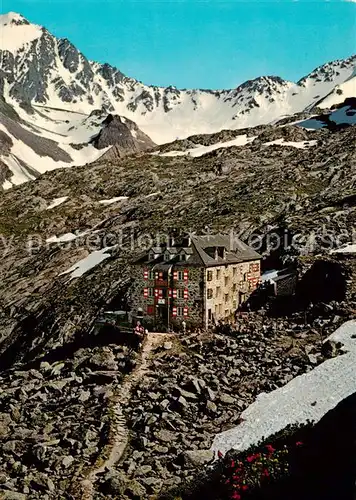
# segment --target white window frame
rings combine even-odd
[[[178,281],[183,281],[184,279],[184,271],[177,271],[177,277]]]
[[[177,316],[182,317],[184,316],[184,311],[185,307],[178,306],[177,309]]]

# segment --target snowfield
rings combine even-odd
[[[347,124],[348,125],[356,125],[356,109],[354,109],[350,106],[342,106],[342,107],[331,112],[327,114],[329,121],[337,125]],[[312,117],[309,119],[297,122],[295,123],[304,128],[316,130],[324,128],[328,126],[327,120],[318,119],[318,117]]]
[[[330,254],[341,253],[341,254],[345,253],[348,254],[352,253],[356,253],[356,244],[349,244],[331,251]]]
[[[306,141],[295,142],[291,141],[284,141],[284,139],[279,139],[269,142],[263,144],[266,146],[276,145],[283,146],[289,146],[294,147],[300,149],[305,149],[309,147],[315,146],[317,145],[317,141],[316,140]]]
[[[71,274],[70,280],[83,276],[87,272],[95,267],[108,258],[110,258],[112,254],[106,253],[117,247],[115,245],[111,247],[106,247],[101,250],[92,252],[88,256],[74,264],[71,268],[61,273],[59,276]]]
[[[126,196],[119,196],[121,197],[116,197],[109,199],[100,200],[98,203],[104,205],[110,205],[120,201],[124,201],[128,199],[128,197]]]
[[[217,435],[213,441],[212,450],[217,453],[219,451],[224,454],[231,449],[242,451],[292,424],[306,424],[308,420],[318,422],[326,413],[334,408],[342,401],[356,392],[356,319],[344,324],[329,337],[330,341],[341,342],[346,353],[326,361],[308,373],[295,378],[283,387],[267,394],[263,393],[258,396],[256,401],[241,414],[242,422],[239,426]]]
[[[172,157],[175,156],[183,156],[188,155],[194,157],[199,157],[204,155],[212,151],[222,148],[229,148],[235,146],[243,146],[253,141],[256,137],[247,137],[247,135],[241,135],[234,139],[229,141],[217,143],[212,145],[206,146],[200,145],[194,148],[189,149],[185,151],[173,151],[166,153],[160,154],[160,156]]]
[[[50,204],[46,209],[49,210],[57,207],[64,203],[68,198],[68,196],[63,196],[65,197],[60,197],[53,200],[52,201]]]

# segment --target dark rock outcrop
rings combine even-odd
[[[115,115],[110,114],[103,122],[103,128],[95,138],[90,142],[98,149],[103,149],[109,146],[114,146],[114,151],[107,152],[102,159],[110,159],[123,156],[127,154],[145,151],[154,147],[155,145],[151,139],[139,129],[135,123],[125,118]]]

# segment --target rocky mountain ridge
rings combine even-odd
[[[342,84],[352,75],[355,64],[355,56],[323,65],[296,83],[272,76],[261,77],[244,83],[235,89],[214,91],[210,90],[180,90],[172,86],[165,88],[146,85],[125,75],[119,70],[107,64],[101,64],[90,61],[66,39],[57,39],[44,28],[31,24],[18,14],[10,13],[0,19],[3,31],[3,45],[0,54],[0,84],[6,100],[24,104],[38,105],[79,112],[89,115],[92,110],[104,108],[108,112],[118,114],[132,120],[155,142],[160,144],[197,133],[212,133],[224,128],[242,128],[269,123],[278,118],[312,108],[318,101],[320,108],[324,98],[338,85]],[[343,100],[341,94],[334,94],[333,104]],[[17,43],[11,42],[16,37]]]

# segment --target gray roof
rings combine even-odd
[[[163,252],[167,250],[171,253],[172,257],[169,261],[164,261],[162,252],[159,257],[151,261],[148,260],[148,253],[136,260],[136,263],[146,263],[152,266],[156,269],[164,270],[173,265],[185,267],[190,266],[199,266],[210,267],[238,263],[255,260],[260,260],[262,257],[255,251],[239,239],[234,236],[217,234],[218,235],[191,236],[191,247],[180,247],[178,244],[174,247],[162,248]],[[218,257],[216,259],[207,252],[213,252],[216,247],[225,248],[225,259]],[[179,252],[184,252],[189,255],[189,260],[180,261],[178,256],[174,256]],[[156,248],[150,250],[158,250],[157,246]]]
[[[220,265],[237,263],[254,260],[260,260],[262,257],[254,250],[239,239],[231,235],[219,235],[192,236],[192,242],[197,252],[205,267],[219,266]],[[213,247],[224,247],[226,250],[225,259],[218,257],[216,260],[205,251]]]

